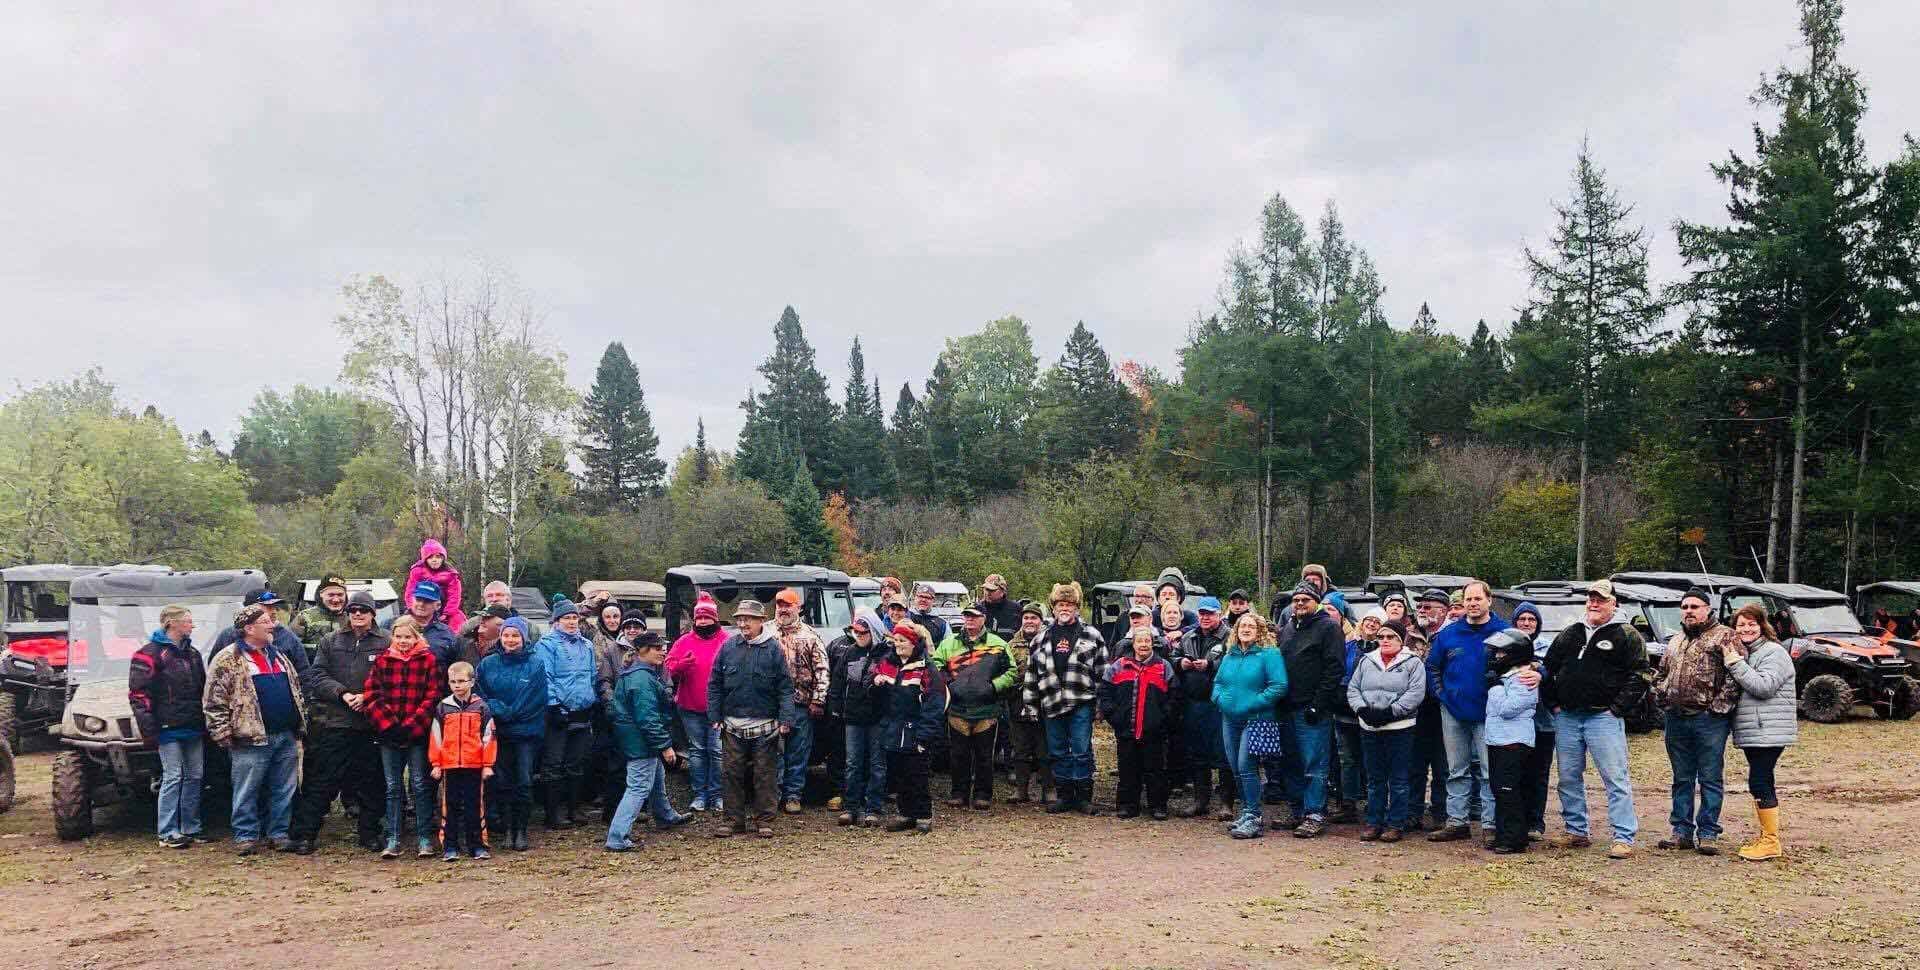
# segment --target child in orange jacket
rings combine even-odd
[[[435,708],[429,747],[433,778],[441,780],[441,836],[444,862],[458,859],[461,840],[474,860],[490,859],[485,821],[483,782],[492,776],[496,753],[492,714],[485,701],[473,693],[476,673],[472,665],[461,660],[448,667],[448,679],[452,692]]]

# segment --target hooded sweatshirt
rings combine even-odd
[[[461,608],[463,593],[461,574],[452,565],[443,544],[436,539],[428,538],[422,544],[419,558],[409,571],[403,595],[403,602],[411,601],[415,587],[421,580],[430,580],[440,587],[443,609],[441,617],[451,629],[460,629],[467,619]],[[431,555],[443,556],[443,567],[436,570],[428,567],[425,562]]]
[[[680,636],[671,647],[664,660],[664,670],[674,686],[673,698],[677,708],[684,712],[702,712],[708,709],[708,684],[715,660],[729,637],[726,628],[715,622],[703,635],[697,626]]]
[[[1557,635],[1549,648],[1544,663],[1544,679],[1540,689],[1543,704],[1576,713],[1588,714],[1609,711],[1635,677],[1649,666],[1644,641],[1617,610],[1599,625],[1590,624],[1584,617]]]
[[[1548,704],[1543,701],[1536,705],[1535,716],[1536,742],[1539,734],[1551,734],[1556,730],[1552,711]],[[1514,610],[1513,618],[1515,627],[1520,616],[1527,614],[1533,615],[1537,623],[1544,624],[1544,619],[1537,607],[1529,602],[1522,602]],[[1536,662],[1543,661],[1552,642],[1551,638],[1544,635],[1545,630],[1535,635],[1534,648]]]
[[[542,663],[545,671],[548,689],[547,705],[570,713],[590,710],[596,702],[595,677],[597,670],[597,657],[590,639],[577,633],[568,634],[555,625],[535,644],[535,653]]]

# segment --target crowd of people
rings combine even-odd
[[[1719,623],[1710,591],[1690,590],[1682,601],[1683,627],[1655,664],[1604,580],[1590,585],[1583,617],[1549,638],[1531,604],[1496,617],[1489,585],[1392,592],[1357,614],[1317,564],[1264,615],[1246,590],[1192,599],[1177,567],[1132,590],[1122,618],[1098,624],[1077,582],[1056,584],[1045,599],[1014,601],[1002,576],[987,575],[955,624],[934,613],[931,588],[884,578],[881,608],[861,611],[829,641],[807,624],[800,590],[735,602],[729,625],[705,592],[692,604],[691,628],[669,646],[637,610],[554,597],[550,629],[536,640],[503,582],[487,583],[473,616],[458,612],[459,573],[432,539],[409,575],[403,612],[380,625],[373,599],[332,576],[319,584],[318,604],[282,624],[271,592],[244,606],[203,663],[189,609],[169,606],[131,666],[129,694],[141,731],[160,753],[159,839],[172,848],[206,842],[199,805],[207,741],[225,750],[232,765],[232,832],[238,852],[310,852],[336,799],[349,804],[362,849],[395,859],[410,824],[418,857],[486,859],[493,848],[528,851],[538,788],[545,830],[577,829],[597,800],[609,852],[633,851],[642,812],[661,830],[711,816],[714,837],[773,836],[777,817],[805,812],[810,765],[827,762],[827,805],[840,825],[924,834],[934,826],[933,770],[945,765],[950,811],[993,812],[1001,762],[1011,771],[1009,804],[1041,803],[1048,814],[1096,813],[1094,722],[1104,721],[1114,737],[1115,813],[1122,819],[1214,818],[1236,840],[1280,830],[1305,840],[1353,824],[1361,841],[1397,842],[1418,831],[1435,843],[1479,837],[1492,853],[1518,853],[1543,840],[1556,761],[1562,848],[1591,846],[1584,771],[1591,762],[1605,791],[1612,859],[1632,856],[1638,834],[1622,712],[1651,690],[1663,710],[1674,803],[1662,849],[1719,854],[1726,745],[1745,753],[1759,834],[1737,852],[1752,861],[1781,855],[1775,766],[1797,732],[1793,663],[1758,605]],[[684,813],[671,804],[665,776],[684,760],[692,799]]]

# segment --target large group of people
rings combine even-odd
[[[1010,804],[1040,803],[1048,814],[1095,813],[1095,722],[1111,730],[1117,780],[1112,805],[1119,819],[1215,818],[1235,840],[1280,830],[1306,840],[1354,824],[1360,841],[1394,843],[1422,831],[1434,843],[1479,838],[1492,853],[1520,853],[1546,838],[1547,794],[1557,762],[1561,848],[1591,846],[1584,771],[1591,762],[1605,791],[1612,859],[1634,855],[1637,831],[1622,712],[1651,690],[1663,710],[1674,803],[1662,849],[1719,854],[1727,744],[1746,755],[1759,835],[1737,852],[1752,861],[1781,855],[1775,765],[1795,739],[1794,666],[1761,607],[1744,607],[1722,625],[1706,589],[1682,599],[1683,627],[1655,664],[1604,580],[1590,585],[1583,617],[1549,638],[1531,604],[1496,617],[1489,585],[1392,592],[1356,612],[1316,564],[1264,615],[1246,591],[1192,598],[1177,567],[1132,591],[1121,618],[1097,623],[1077,582],[1055,584],[1044,599],[1013,600],[1003,576],[989,575],[953,624],[935,613],[931,588],[883,579],[883,601],[825,639],[803,619],[807,598],[798,589],[734,603],[729,626],[708,594],[698,594],[686,632],[667,645],[641,612],[554,597],[550,628],[536,640],[504,583],[487,583],[471,617],[457,611],[460,576],[430,539],[408,579],[403,611],[381,625],[372,598],[333,576],[319,583],[318,604],[283,624],[271,594],[250,598],[203,663],[189,609],[169,606],[131,666],[129,693],[141,733],[160,754],[158,837],[170,848],[206,843],[199,803],[207,741],[224,749],[232,765],[232,833],[238,852],[312,852],[335,800],[349,804],[362,849],[396,859],[409,825],[418,857],[486,859],[493,848],[528,851],[538,789],[547,831],[579,828],[597,800],[609,852],[633,851],[643,811],[660,830],[710,816],[714,837],[773,836],[776,817],[806,812],[810,766],[827,763],[826,805],[842,826],[925,834],[934,823],[933,770],[945,766],[950,811],[994,812],[1000,766],[1010,769]],[[684,761],[692,796],[686,812],[673,807],[665,777]]]

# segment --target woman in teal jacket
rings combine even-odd
[[[1252,727],[1258,721],[1274,722],[1278,704],[1288,694],[1285,662],[1266,619],[1251,611],[1240,618],[1215,665],[1212,701],[1220,713],[1225,751],[1240,788],[1240,813],[1228,830],[1235,839],[1259,838],[1264,830],[1258,757],[1248,750]]]

